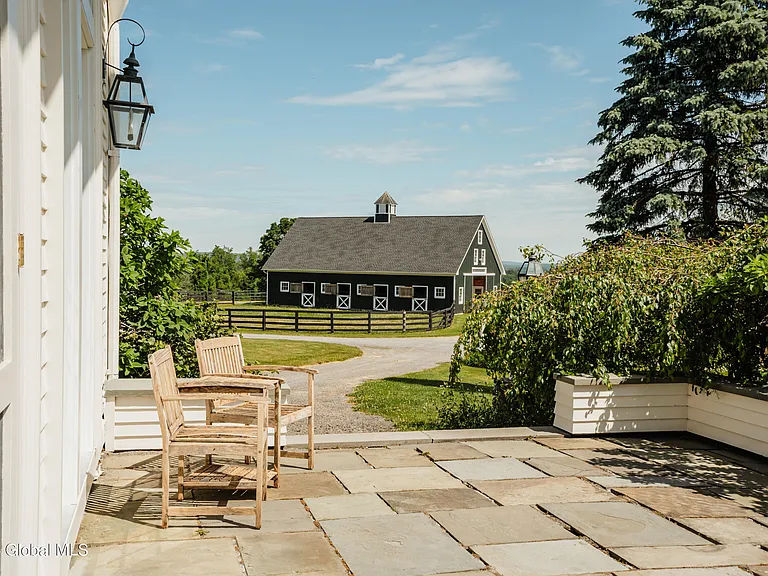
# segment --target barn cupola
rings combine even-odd
[[[381,222],[386,223],[390,222],[392,217],[396,215],[397,202],[386,192],[375,201],[375,209],[374,222]]]

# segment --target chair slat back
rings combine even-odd
[[[162,396],[175,395],[179,394],[173,357],[171,348],[168,346],[150,355],[148,359],[154,394],[160,423],[163,445],[166,446],[172,437],[184,423],[184,417],[182,403],[177,400],[162,401]]]
[[[196,340],[195,344],[200,372],[201,376],[217,374],[241,374],[245,364],[240,336],[235,336],[214,338],[203,341]]]

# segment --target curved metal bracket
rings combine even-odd
[[[121,18],[114,21],[109,27],[103,53],[103,78],[106,78],[106,71],[107,67],[120,71],[120,68],[112,65],[107,62],[107,53],[111,31],[115,24],[124,21],[136,24],[142,30],[142,38],[140,42],[134,44],[128,37],[127,39],[128,43],[134,48],[143,44],[146,38],[146,32],[142,25],[136,20],[128,18]]]

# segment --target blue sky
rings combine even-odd
[[[601,151],[587,144],[595,134],[598,112],[612,103],[621,78],[619,60],[627,54],[619,41],[644,29],[632,15],[637,6],[632,0],[387,0],[287,0],[279,2],[180,0],[130,0],[125,16],[142,22],[149,34],[137,52],[150,100],[157,108],[142,151],[123,151],[122,164],[152,192],[155,212],[190,239],[196,250],[207,250],[217,243],[240,251],[255,246],[269,223],[284,216],[361,215],[372,213],[374,200],[386,190],[398,201],[400,214],[486,214],[503,259],[518,259],[518,246],[541,243],[559,255],[579,251],[587,233],[585,214],[595,208],[597,193],[574,182],[592,168]],[[129,24],[122,24],[121,37],[136,36]]]

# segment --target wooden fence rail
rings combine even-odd
[[[248,290],[224,290],[202,291],[196,291],[180,290],[179,295],[183,298],[190,299],[201,302],[229,302],[233,305],[238,302],[253,302],[259,304],[266,304],[266,294],[264,291]]]
[[[437,311],[421,312],[391,312],[348,310],[302,309],[290,310],[266,308],[231,308],[221,311],[222,324],[231,329],[235,328],[268,331],[294,331],[339,332],[389,332],[430,331],[451,327],[454,317],[454,308],[449,308]]]

